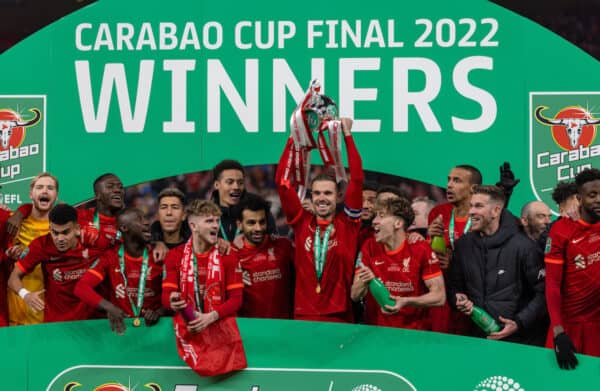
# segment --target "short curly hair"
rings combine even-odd
[[[414,220],[415,215],[409,200],[403,197],[397,198],[389,198],[385,200],[380,200],[376,202],[375,209],[374,207],[375,212],[383,212],[401,218],[404,222],[404,229],[407,230],[409,226],[411,226]]]
[[[222,213],[220,208],[214,202],[207,200],[199,199],[195,199],[187,206],[186,210],[187,216],[221,216]]]
[[[600,170],[593,168],[589,168],[582,171],[576,175],[575,180],[578,192],[582,188],[585,183],[597,180],[600,180]]]
[[[575,182],[559,182],[552,192],[552,198],[557,205],[561,204],[574,195],[577,194],[577,186]]]

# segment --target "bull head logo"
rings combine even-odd
[[[19,118],[14,112],[3,112],[7,115],[0,116],[0,139],[2,148],[4,149],[8,148],[10,139],[12,135],[15,128],[22,127],[27,127],[32,126],[38,123],[41,117],[41,112],[37,109],[34,108],[29,110],[35,114],[33,118],[29,120],[24,121]]]
[[[595,125],[600,124],[600,119],[588,118],[579,118],[575,117],[565,118],[558,118],[552,119],[545,117],[541,114],[542,111],[547,109],[547,106],[538,106],[535,111],[535,116],[538,121],[544,124],[554,126],[564,126],[566,134],[569,140],[569,144],[571,149],[577,148],[579,144],[580,138],[583,132],[583,127],[587,125]]]

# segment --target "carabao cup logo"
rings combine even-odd
[[[580,146],[589,147],[595,138],[596,134],[596,125],[600,123],[600,119],[592,117],[589,112],[581,107],[566,107],[561,110],[552,118],[545,117],[541,112],[548,108],[544,106],[538,106],[535,111],[535,117],[541,123],[550,126],[553,139],[563,150],[572,150],[576,149]]]
[[[553,189],[561,182],[568,182],[573,181],[577,174],[586,169],[600,166],[600,145],[597,139],[597,128],[600,124],[600,114],[593,112],[593,108],[600,108],[600,92],[573,93],[549,92],[530,93],[530,179],[532,189],[537,199],[546,203],[551,209],[554,214],[558,214],[558,208],[552,197]]]
[[[34,126],[40,121],[41,115],[40,110],[34,108],[29,110],[34,114],[32,118],[23,119],[19,114],[9,109],[4,109],[0,110],[0,151],[8,149],[10,147],[17,148],[24,142],[27,127]]]

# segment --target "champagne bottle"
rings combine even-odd
[[[434,236],[431,241],[431,249],[438,253],[445,253],[446,251],[446,243],[444,237],[440,236]]]
[[[470,316],[473,322],[482,330],[488,335],[494,332],[501,330],[500,326],[491,315],[481,308],[477,306],[473,306],[473,310]]]
[[[373,278],[369,283],[369,289],[371,293],[377,302],[383,309],[385,305],[393,306],[397,303],[390,297],[390,293],[383,283],[379,278]]]

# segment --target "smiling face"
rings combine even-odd
[[[35,209],[42,213],[49,212],[52,208],[57,199],[58,194],[56,181],[51,177],[47,176],[43,176],[38,179],[33,184],[30,190],[30,197]]]
[[[376,190],[363,190],[362,195],[363,202],[362,205],[361,219],[364,221],[371,221],[374,217],[374,207],[377,195]]]
[[[311,195],[312,193],[312,203],[314,207],[316,215],[321,219],[326,220],[332,219],[334,216],[336,208],[337,190],[335,182],[326,180],[313,181]]]
[[[253,211],[249,209],[245,209],[242,211],[241,222],[239,222],[239,226],[246,240],[253,245],[259,245],[264,241],[267,230],[267,218],[264,210]]]
[[[374,234],[376,242],[381,243],[388,244],[392,243],[397,235],[397,233],[403,226],[402,219],[393,215],[384,209],[377,209],[372,224],[374,230]]]
[[[218,178],[214,183],[214,188],[218,191],[220,206],[230,207],[238,204],[245,187],[244,178],[244,173],[236,169],[227,169],[222,171]]]
[[[473,194],[470,203],[469,215],[471,219],[472,227],[473,231],[489,234],[495,232],[495,228],[497,227],[499,221],[499,217],[503,207],[497,202],[491,200],[490,196],[486,194]]]
[[[102,210],[111,210],[113,213],[123,208],[124,204],[124,196],[125,192],[121,180],[115,176],[109,175],[97,183],[96,192],[96,199],[97,203]]]

